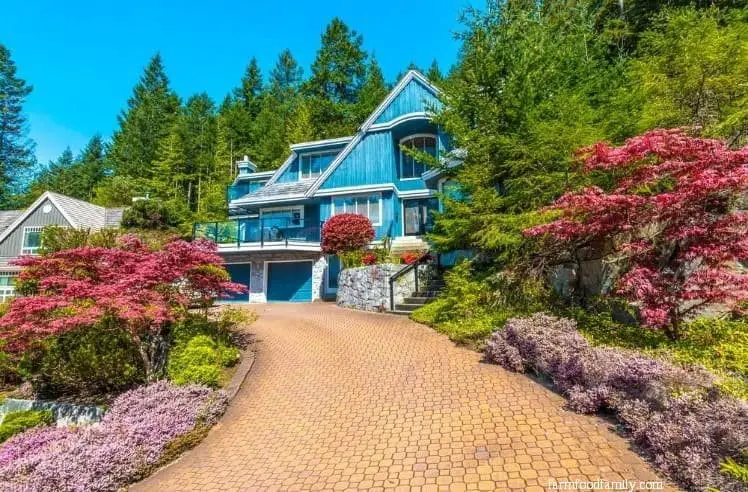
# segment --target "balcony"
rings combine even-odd
[[[285,249],[318,250],[321,236],[322,223],[289,218],[255,218],[251,219],[242,219],[220,222],[209,222],[195,223],[193,227],[193,239],[209,239],[215,242],[222,251],[230,250],[235,251],[266,249]]]

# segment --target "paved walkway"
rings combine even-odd
[[[603,420],[562,410],[564,399],[524,376],[511,373],[499,367],[481,363],[479,354],[454,346],[448,339],[406,318],[344,310],[333,305],[316,303],[311,305],[269,305],[256,308],[260,317],[251,330],[257,334],[257,359],[245,383],[222,420],[196,449],[134,488],[141,490],[343,490],[347,489],[458,490],[545,490],[550,480],[659,480],[646,463],[629,449],[627,441],[613,434]]]

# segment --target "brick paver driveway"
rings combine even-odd
[[[256,308],[260,318],[251,328],[257,335],[257,359],[247,380],[221,422],[198,447],[135,488],[143,490],[233,490],[237,489],[330,490],[358,489],[447,490],[545,490],[550,477],[557,480],[659,480],[649,467],[601,419],[562,411],[563,399],[530,379],[481,362],[479,354],[454,346],[449,340],[426,327],[400,317],[345,310],[329,304],[300,305],[269,305]]]

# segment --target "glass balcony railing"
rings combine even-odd
[[[207,222],[195,223],[193,227],[193,238],[209,239],[220,245],[228,245],[233,244],[240,246],[245,243],[259,243],[261,247],[268,243],[288,245],[289,242],[307,242],[316,243],[320,242],[322,223],[288,218],[272,218],[266,219],[256,218],[254,219],[243,219],[221,222]]]

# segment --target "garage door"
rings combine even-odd
[[[312,299],[312,262],[270,262],[267,271],[268,276],[267,283],[267,300],[270,302],[310,302]]]
[[[224,299],[224,301],[231,302],[248,302],[249,298],[249,289],[251,273],[251,264],[227,264],[225,266],[232,280],[230,281],[241,284],[247,287],[247,292],[243,294],[235,295],[230,298]]]

